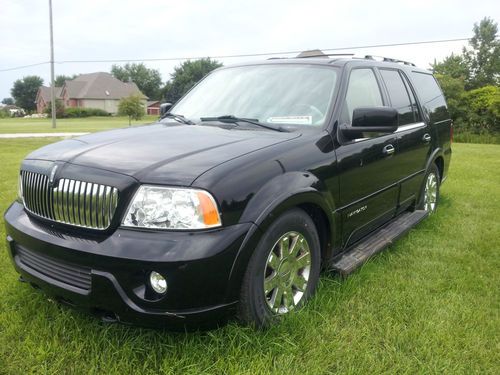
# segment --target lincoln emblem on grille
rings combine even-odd
[[[58,166],[56,165],[54,165],[50,173],[49,180],[49,184],[52,185],[53,185],[54,179]]]

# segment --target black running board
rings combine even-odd
[[[400,215],[384,226],[377,230],[372,234],[359,241],[345,251],[333,258],[330,264],[330,269],[338,273],[343,276],[347,276],[359,267],[371,257],[389,246],[428,216],[428,212],[423,210],[417,210],[413,212],[406,212]]]

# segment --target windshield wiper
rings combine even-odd
[[[210,117],[202,117],[199,119],[203,122],[210,121],[216,121],[228,123],[234,123],[243,122],[259,126],[268,129],[281,132],[286,131],[280,127],[275,127],[267,125],[260,123],[258,119],[244,118],[237,117],[233,115],[222,115],[224,116]]]
[[[179,114],[170,113],[166,113],[159,119],[161,120],[165,118],[171,118],[181,123],[191,125],[195,125],[195,123],[188,119],[184,116]]]

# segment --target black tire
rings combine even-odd
[[[423,183],[421,190],[419,204],[417,209],[424,210],[428,210],[431,214],[435,212],[438,206],[440,194],[440,176],[439,169],[434,162],[429,168],[424,178]],[[430,203],[428,202],[429,196],[427,193],[427,189],[429,188],[429,179],[434,179],[435,183],[435,201]]]
[[[293,295],[290,300],[286,293],[279,299],[285,303],[300,298],[299,302],[292,306],[293,310],[303,306],[304,302],[314,293],[318,282],[321,264],[320,243],[318,234],[314,223],[304,210],[296,208],[283,214],[271,224],[262,237],[249,262],[242,284],[238,314],[241,321],[258,328],[264,328],[276,321],[280,314],[272,310],[268,303],[273,298],[269,296],[279,292],[279,287],[275,292],[273,288],[266,296],[264,288],[264,278],[270,267],[268,262],[271,258],[271,252],[280,251],[279,240],[289,243],[290,239],[296,243],[300,238],[302,248],[296,256],[290,255],[288,259],[281,260],[279,268],[280,272],[274,270],[271,275],[279,275],[280,280],[288,280],[289,284],[288,295]],[[297,263],[292,263],[307,255],[307,247],[309,251],[309,268],[296,271]],[[295,287],[293,279],[303,281],[301,271],[303,275],[307,274],[308,279],[303,292]],[[288,266],[281,266],[289,261],[290,271],[280,271]],[[283,239],[286,235],[291,235],[287,240]],[[304,238],[308,246],[304,247]],[[275,294],[274,301],[278,298]]]

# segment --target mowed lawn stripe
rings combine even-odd
[[[128,127],[128,118],[123,116],[110,116],[108,117],[69,118],[63,119],[57,119],[57,125],[55,129],[52,126],[51,119],[45,118],[0,118],[0,134],[28,133],[73,132],[92,132],[110,129]],[[132,120],[132,126],[152,123],[158,120],[158,116],[154,116],[148,115],[137,121]]]
[[[20,284],[7,256],[4,243],[0,247],[0,374],[33,373],[104,374],[240,374],[404,373],[497,374],[500,367],[500,213],[500,145],[454,144],[449,178],[441,189],[441,205],[436,213],[388,249],[371,260],[346,280],[327,274],[322,276],[317,295],[304,310],[285,318],[282,324],[262,333],[233,323],[211,332],[176,333],[116,325],[106,325],[87,315],[48,301],[46,297],[25,284]],[[28,152],[56,139],[25,139],[21,140],[0,140],[0,206],[2,213],[15,198],[19,163]],[[6,237],[1,220],[0,235]]]

